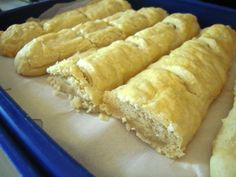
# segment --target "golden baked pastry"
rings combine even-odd
[[[43,27],[46,32],[47,33],[60,31],[61,29],[70,28],[80,23],[81,23],[92,20],[100,19],[104,18],[121,11],[124,11],[131,8],[130,4],[125,0],[99,0],[101,1],[96,1],[85,6],[74,10],[71,10],[55,16],[55,17],[44,23],[43,22]]]
[[[135,35],[131,36],[125,40],[119,40],[106,47],[96,50],[91,54],[86,57],[78,57],[71,62],[60,62],[57,64],[48,68],[48,73],[52,75],[51,84],[57,89],[71,95],[72,100],[71,103],[77,109],[83,108],[89,111],[98,111],[99,106],[102,102],[102,98],[104,91],[113,89],[120,85],[124,84],[129,79],[142,70],[147,66],[169,52],[171,50],[179,46],[180,44],[198,34],[199,30],[199,26],[196,17],[190,14],[174,14],[167,17],[162,21],[153,26],[136,33]],[[77,59],[78,63],[74,63]]]
[[[63,13],[55,16],[53,18],[45,20],[36,20],[34,19],[29,21],[22,24],[14,25],[10,26],[7,30],[3,32],[0,42],[0,55],[11,57],[14,57],[19,50],[27,43],[36,37],[40,36],[44,34],[52,32],[56,32],[66,28],[70,28],[76,25],[87,21],[92,20],[103,18],[111,15],[121,11],[124,11],[131,8],[130,4],[125,0],[99,0],[101,1],[96,1],[85,6],[72,10]]]
[[[10,57],[14,57],[16,54],[27,42],[32,40],[33,38],[41,35],[44,34],[44,31],[42,27],[38,22],[32,21],[31,22],[27,22],[22,24],[19,24],[11,25],[7,30],[2,33],[0,40],[0,54],[4,56]]]
[[[108,114],[120,119],[125,123],[127,129],[135,131],[137,136],[152,147],[158,152],[165,155],[170,158],[178,158],[184,155],[184,151],[187,145],[191,140],[199,127],[211,103],[221,91],[227,79],[227,72],[236,53],[236,40],[234,32],[230,27],[222,25],[214,25],[202,31],[201,35],[197,38],[185,42],[182,46],[177,49],[172,51],[169,55],[165,56],[131,79],[125,84],[111,91],[107,91],[104,95],[103,100],[105,104],[100,108]]]
[[[235,166],[236,162],[236,86],[235,84],[234,91],[234,96],[235,94],[234,100],[234,104],[232,109],[227,117],[228,118],[223,119],[223,124],[213,144],[213,153],[211,157],[210,164],[210,171],[211,177],[235,177],[236,175],[236,170]]]
[[[91,48],[99,48],[108,45],[114,41],[125,38],[129,35],[134,33],[144,28],[151,26],[160,21],[167,16],[167,12],[160,8],[143,8],[138,11],[130,10],[122,12],[101,20],[90,21],[76,26],[72,28],[62,30],[56,33],[50,33],[39,37],[34,39],[23,47],[18,53],[15,59],[15,65],[17,72],[22,75],[29,76],[36,76],[46,74],[46,68],[51,65],[58,61],[69,57],[77,52],[83,52]]]
[[[14,61],[17,73],[27,76],[35,76],[44,74],[48,66],[53,64],[57,61],[54,60],[58,58],[68,57],[73,54],[75,50],[81,51],[85,51],[93,47],[93,44],[89,40],[82,37],[76,38],[76,33],[72,30],[63,30],[58,33],[50,33],[34,39],[29,43],[24,46],[18,53]],[[45,46],[43,42],[47,38],[47,42],[46,44],[50,47],[43,47]],[[68,47],[61,47],[60,43],[65,45]],[[67,37],[68,41],[62,41]],[[41,60],[40,56],[44,57]]]

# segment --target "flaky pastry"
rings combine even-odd
[[[131,79],[125,84],[111,91],[106,92],[103,99],[104,103],[101,107],[106,113],[120,119],[125,124],[127,129],[135,131],[137,136],[152,147],[158,152],[165,155],[170,158],[178,158],[184,156],[184,150],[195,134],[207,112],[209,106],[221,91],[227,79],[227,72],[236,53],[236,39],[233,31],[230,27],[222,25],[214,25],[202,31],[201,35],[197,38],[187,41],[183,45],[162,58]]]
[[[196,17],[190,14],[174,14],[167,17],[162,21],[153,26],[136,33],[135,35],[131,36],[125,40],[119,40],[106,47],[96,50],[91,54],[85,57],[77,57],[77,63],[68,64],[68,62],[59,63],[48,68],[48,72],[51,76],[51,84],[57,89],[71,95],[71,104],[77,109],[83,108],[89,111],[98,111],[99,106],[102,102],[102,98],[104,91],[113,89],[120,85],[124,84],[126,81],[144,69],[150,64],[180,45],[187,40],[198,34],[199,30],[199,26]],[[61,64],[68,68],[69,73],[65,76],[63,72],[60,72]]]

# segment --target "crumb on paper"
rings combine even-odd
[[[3,89],[6,91],[11,91],[13,89],[9,87],[10,88]]]
[[[60,92],[57,90],[53,90],[53,96],[59,96]]]
[[[131,131],[134,131],[137,130],[133,127],[131,127]]]
[[[42,128],[43,126],[43,121],[40,119],[33,119],[33,120],[36,124]]]
[[[122,123],[126,123],[127,121],[128,120],[124,117],[121,118]]]
[[[103,121],[107,121],[111,118],[105,114],[101,113],[99,115],[99,119]]]
[[[82,112],[78,109],[73,110],[78,113]]]

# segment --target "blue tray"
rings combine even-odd
[[[191,13],[197,16],[199,22],[202,28],[203,27],[210,26],[210,25],[218,23],[229,25],[235,29],[236,29],[236,9],[233,9],[216,5],[215,4],[200,2],[202,1],[192,0],[137,0],[129,0],[129,1],[133,6],[135,8],[145,7],[152,6],[156,6],[161,7],[165,9],[170,13],[178,12],[185,13]]]
[[[69,177],[78,176],[92,176],[89,172],[71,157],[39,127],[31,119],[9,96],[0,86],[0,122],[4,124],[23,145],[26,150],[31,154],[35,161],[37,161],[45,171],[52,176],[71,176]],[[177,12],[187,12],[192,13],[197,16],[202,27],[208,26],[217,23],[222,23],[231,26],[236,29],[236,10],[211,4],[203,3],[199,1],[189,0],[129,0],[129,1],[135,9],[146,6],[156,6],[164,8],[170,13]],[[12,23],[19,23],[31,16],[37,17],[41,13],[60,0],[55,0],[53,1],[46,1],[19,8],[6,12],[0,13],[0,29],[4,29]],[[19,167],[18,170],[23,170],[14,158],[11,158],[14,164]],[[27,161],[22,161],[22,163],[27,163]],[[7,151],[7,153],[12,153],[11,151]]]
[[[2,125],[0,123],[0,151],[5,152],[6,157],[12,161],[10,162],[14,162],[7,165],[10,166],[8,170],[12,172],[10,173],[13,173],[17,171],[22,176],[38,177],[40,176],[40,172],[38,172],[38,170],[31,162],[29,158],[27,158],[27,156],[22,153],[22,149],[19,148],[19,144],[16,143]],[[0,172],[3,173],[4,175],[4,172]]]
[[[0,86],[0,122],[7,126],[10,130],[20,141],[29,154],[33,155],[32,156],[45,171],[51,176],[66,177],[64,176],[74,177],[78,177],[82,176],[87,177],[93,176],[83,167],[71,157],[55,142],[36,124],[33,121],[5,91]],[[23,160],[21,164],[17,161],[12,161],[18,169],[21,170],[20,165],[25,162]]]
[[[23,23],[27,18],[32,17],[37,17],[46,10],[51,7],[56,3],[63,2],[69,2],[74,0],[43,0],[45,1],[35,2],[33,3],[25,6],[2,12],[0,12],[0,28],[1,30],[5,30],[6,28],[12,24],[21,23]]]

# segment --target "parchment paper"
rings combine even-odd
[[[127,132],[123,124],[117,120],[112,118],[107,121],[100,120],[97,115],[93,115],[80,112],[76,112],[70,107],[69,102],[66,96],[62,94],[56,96],[52,94],[53,90],[49,85],[47,81],[47,76],[35,78],[27,78],[17,75],[14,70],[13,59],[5,58],[0,56],[0,84],[33,119],[37,119],[47,133],[79,162],[95,175],[99,177],[151,177],[155,176],[162,177],[209,177],[209,161],[211,153],[211,145],[213,140],[221,125],[221,119],[227,116],[229,110],[231,109],[233,100],[233,83],[236,78],[236,62],[234,62],[231,68],[228,81],[223,91],[211,106],[207,115],[193,140],[188,147],[185,156],[178,160],[171,160],[157,153],[147,145],[140,140],[132,132]]]

